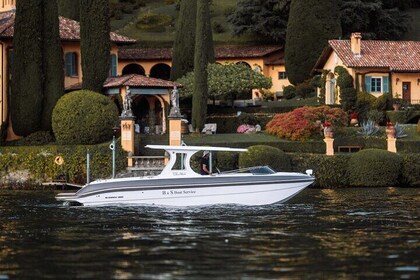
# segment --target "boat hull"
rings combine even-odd
[[[132,187],[100,190],[78,194],[59,194],[56,198],[63,201],[74,202],[82,204],[86,206],[115,205],[122,204],[133,205],[137,204],[144,205],[169,206],[195,206],[221,204],[258,205],[263,205],[286,201],[314,182],[312,177],[291,181],[285,181],[267,180],[259,182],[251,182],[231,185],[211,184],[184,185],[163,186],[143,187],[130,186]]]

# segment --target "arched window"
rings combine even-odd
[[[78,55],[76,52],[72,52],[70,53],[66,53],[65,55],[66,69],[65,73],[67,77],[77,77],[78,75]]]

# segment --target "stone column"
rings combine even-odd
[[[333,146],[334,138],[324,138],[324,142],[326,143],[326,155],[329,156],[333,156],[334,154],[334,148]]]
[[[387,140],[387,150],[394,153],[397,153],[396,142],[396,138],[388,137]]]

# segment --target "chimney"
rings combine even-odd
[[[362,38],[361,33],[352,33],[351,36],[351,50],[355,56],[360,57],[361,55],[361,40]]]

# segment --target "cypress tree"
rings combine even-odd
[[[172,64],[171,75],[171,80],[174,81],[180,78],[189,72],[193,71],[194,67],[194,56],[195,42],[196,22],[197,0],[181,0],[180,12],[177,21],[175,38],[173,46]]]
[[[209,0],[198,0],[197,3],[196,37],[195,45],[194,68],[194,85],[192,111],[192,124],[195,131],[200,132],[204,126],[206,118],[207,112],[208,84],[208,75],[207,68],[211,54],[211,47],[209,44],[213,45],[211,41],[212,35],[207,31],[209,30],[208,25],[211,26],[210,17]],[[214,51],[213,53],[213,60],[214,58]]]
[[[58,0],[58,11],[61,16],[72,19],[78,21],[80,20],[80,1],[78,0]]]
[[[43,90],[44,95],[41,128],[46,131],[52,129],[51,123],[52,113],[56,103],[64,93],[64,82],[63,61],[61,47],[61,42],[59,34],[59,24],[58,15],[57,0],[43,0],[43,49],[42,47],[44,81]]]
[[[110,68],[110,50],[111,46],[110,41],[109,2],[108,0],[80,0],[81,9],[80,18],[81,50],[83,79],[82,86],[83,89],[98,92],[102,92],[103,84],[108,76]]]
[[[42,51],[42,28],[43,24],[42,15],[42,6],[43,0],[33,0],[29,1],[17,1],[13,43],[14,47],[14,57],[12,67],[11,94],[10,99],[10,113],[14,132],[19,135],[26,136],[40,129],[41,125],[42,106],[43,98]]]
[[[341,36],[341,30],[339,8],[336,0],[325,0],[320,2],[319,0],[292,0],[291,4],[286,38],[285,53],[285,65],[289,80],[294,85],[301,83],[310,77],[311,71],[323,49],[327,44],[328,40],[337,38]]]

